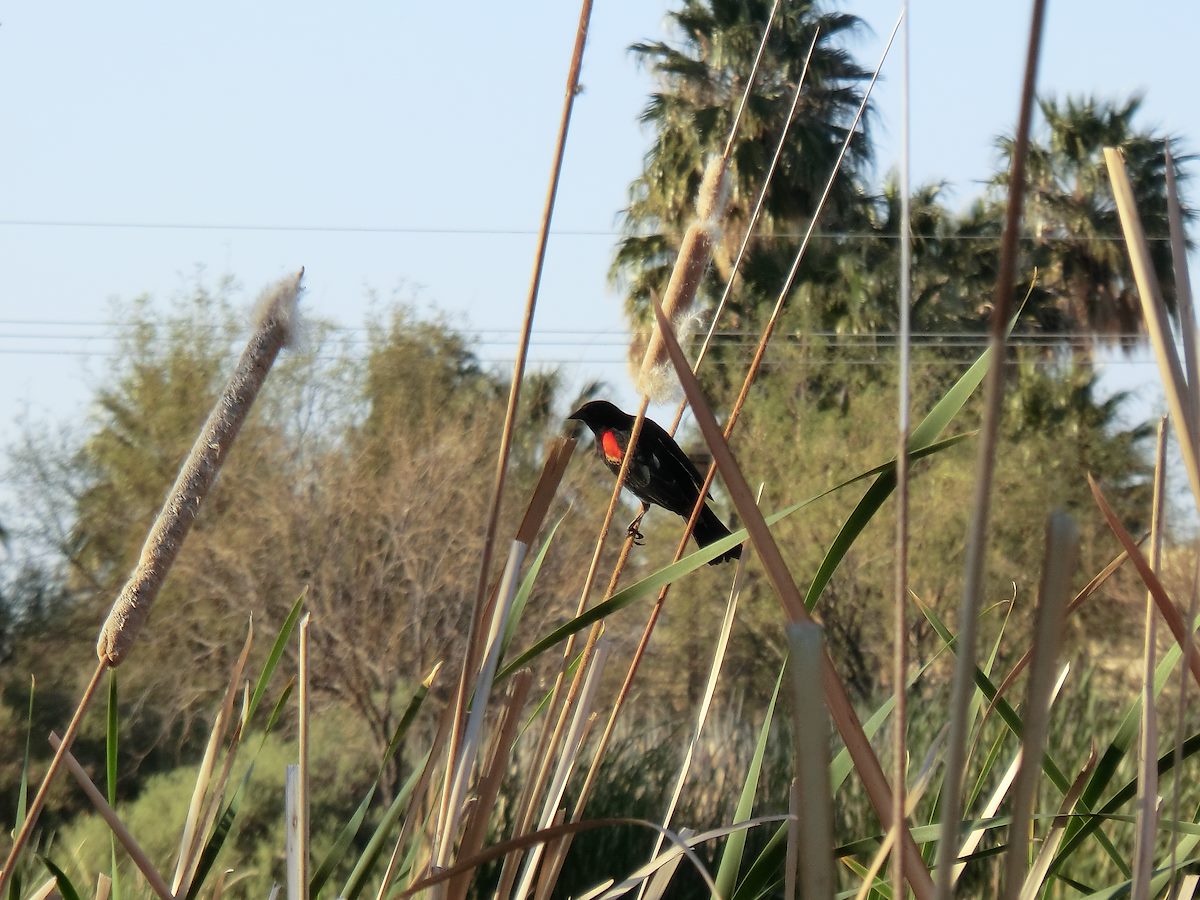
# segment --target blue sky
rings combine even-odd
[[[0,105],[7,138],[0,147],[0,415],[6,433],[22,410],[37,420],[78,415],[108,363],[111,301],[149,294],[162,304],[187,289],[200,269],[210,282],[232,274],[249,300],[265,283],[304,264],[309,314],[361,327],[371,296],[413,296],[480,334],[483,359],[512,360],[578,7],[562,0],[519,3],[217,3],[23,4],[0,12]],[[570,139],[535,328],[534,359],[560,362],[571,379],[608,378],[619,397],[631,397],[623,365],[621,303],[605,281],[616,216],[648,140],[636,121],[651,85],[625,50],[632,41],[662,36],[666,0],[597,0]],[[964,202],[993,167],[992,138],[1014,121],[1029,4],[913,0],[911,6],[914,178],[948,178]],[[1200,148],[1200,113],[1191,95],[1200,13],[1191,1],[1160,2],[1136,19],[1127,3],[1051,0],[1041,79],[1042,92],[1146,93],[1144,122],[1170,129]],[[899,55],[894,52],[877,95],[880,170],[895,163],[900,130]],[[899,2],[840,3],[871,26],[851,49],[870,67],[899,10]],[[1112,384],[1138,386],[1154,375],[1150,365],[1113,364]]]

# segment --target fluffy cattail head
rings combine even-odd
[[[697,218],[686,230],[675,265],[662,300],[664,314],[678,334],[687,328],[693,320],[692,309],[701,279],[709,263],[715,246],[720,237],[720,227],[728,200],[727,165],[721,157],[714,157],[708,164],[697,195]],[[656,400],[666,400],[675,384],[663,342],[656,325],[635,379],[638,390]]]

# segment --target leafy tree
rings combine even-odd
[[[772,5],[764,0],[687,0],[667,16],[678,40],[636,43],[630,50],[655,76],[657,88],[641,117],[655,132],[642,172],[632,184],[610,275],[625,288],[627,312],[636,326],[649,321],[649,300],[665,288],[682,236],[693,215],[695,194],[710,154],[722,152]],[[761,69],[732,151],[730,204],[723,243],[717,249],[706,295],[710,298],[723,286],[785,120],[815,28],[820,30],[805,89],[759,227],[763,240],[755,246],[743,270],[747,290],[733,298],[733,322],[778,285],[795,241],[771,239],[793,234],[808,222],[861,99],[860,82],[869,75],[841,45],[862,25],[856,16],[826,11],[822,4],[812,1],[785,4],[773,28]],[[863,172],[871,158],[865,126],[854,139],[822,222],[831,227],[859,220]]]
[[[1033,306],[1044,330],[1086,336],[1076,347],[1085,350],[1097,344],[1128,343],[1143,331],[1142,316],[1103,155],[1104,147],[1116,147],[1123,154],[1145,231],[1151,239],[1151,252],[1168,307],[1174,310],[1175,294],[1168,235],[1165,150],[1171,149],[1177,181],[1183,185],[1188,175],[1183,165],[1193,158],[1182,152],[1180,137],[1138,127],[1136,120],[1142,102],[1138,95],[1120,102],[1090,96],[1039,100],[1044,123],[1030,144],[1027,166],[1026,230],[1033,234],[1024,265],[1038,268],[1040,286]],[[998,215],[1014,143],[1010,136],[999,139],[1003,167],[993,180],[992,202]],[[1185,209],[1186,218],[1194,218],[1194,210]]]

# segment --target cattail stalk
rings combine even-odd
[[[196,515],[281,348],[295,335],[297,317],[296,308],[304,269],[264,293],[258,308],[255,332],[188,457],[146,541],[138,564],[119,596],[102,628],[97,645],[98,664],[79,702],[0,872],[0,895],[5,892],[17,862],[37,822],[52,783],[62,765],[106,668],[118,666],[132,648]]]

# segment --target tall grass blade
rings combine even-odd
[[[389,833],[404,811],[431,757],[432,749],[418,763],[384,814],[338,895],[345,900],[357,900],[371,871],[382,852]]]
[[[1137,759],[1139,772],[1139,792],[1137,804],[1139,822],[1135,832],[1132,900],[1149,900],[1148,885],[1154,861],[1159,786],[1154,771],[1154,757],[1158,742],[1158,728],[1155,704],[1154,673],[1157,648],[1157,615],[1153,595],[1147,590],[1144,605],[1143,628],[1144,632],[1141,689],[1143,701],[1139,746]],[[1167,438],[1167,416],[1162,416],[1158,424],[1151,512],[1150,567],[1156,574],[1160,571],[1163,541]]]
[[[271,678],[291,639],[292,634],[300,617],[308,590],[307,586],[294,603],[278,633],[252,691],[250,702],[245,708],[242,719],[242,730],[245,731],[247,725],[251,721]]]
[[[45,855],[39,856],[44,865],[50,872],[54,878],[58,890],[64,900],[81,900],[80,894],[64,871]]]
[[[317,897],[338,864],[342,860],[361,827],[389,763],[398,751],[431,688],[433,682],[441,668],[440,662],[421,683],[411,699],[396,728],[383,755],[376,775],[355,812],[339,832],[327,854],[313,873],[309,888],[310,896]]]
[[[267,719],[261,739],[236,789],[215,824],[197,859],[195,870],[187,886],[185,900],[195,900],[231,831],[239,809],[244,792],[254,770],[255,762],[265,743],[280,718],[290,699],[295,683],[293,678],[285,687]],[[243,721],[250,720],[247,715]]]
[[[751,819],[775,708],[786,671],[786,660],[779,673],[770,699],[766,708],[753,755],[733,818],[734,824]],[[731,897],[741,864],[745,845],[745,832],[738,832],[730,836],[723,851],[715,881],[717,894],[722,897]]]

